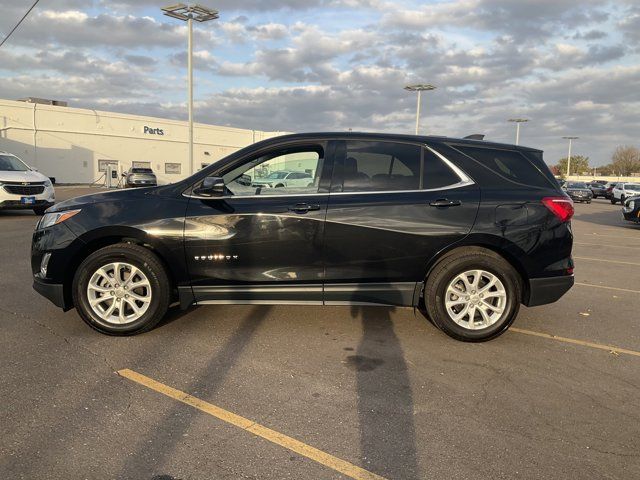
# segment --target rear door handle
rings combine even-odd
[[[294,212],[297,213],[302,214],[315,210],[320,210],[320,205],[316,204],[300,203],[297,204],[289,207],[289,210]]]
[[[442,199],[438,199],[434,201],[429,203],[430,206],[435,207],[443,207],[460,206],[462,201],[456,200]]]

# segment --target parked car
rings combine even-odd
[[[270,173],[265,178],[257,178],[252,181],[252,186],[255,187],[279,188],[306,187],[314,180],[311,174],[306,172],[292,171],[275,171]]]
[[[605,199],[611,200],[613,197],[613,190],[616,186],[619,183],[617,182],[610,182],[609,184],[608,182],[605,192]]]
[[[591,191],[587,186],[585,182],[580,182],[568,181],[563,188],[571,199],[574,201],[582,202],[591,203],[593,195]]]
[[[624,219],[628,221],[633,222],[637,224],[640,223],[640,198],[636,197],[632,197],[624,201],[622,211]]]
[[[0,209],[32,209],[36,215],[43,215],[45,210],[55,204],[55,191],[51,180],[40,172],[30,167],[19,158],[9,152],[0,152]]]
[[[601,181],[595,181],[588,184],[588,188],[591,190],[593,198],[604,197],[609,184],[609,182]]]
[[[614,204],[618,202],[624,204],[625,199],[636,196],[640,195],[640,184],[636,183],[617,183],[615,187],[612,190],[611,204]]]
[[[131,189],[79,197],[58,204],[40,220],[33,237],[31,262],[35,289],[65,311],[74,307],[86,323],[103,334],[128,335],[148,331],[161,320],[174,300],[185,309],[192,304],[247,304],[390,305],[422,308],[433,323],[450,336],[464,341],[482,341],[501,335],[515,319],[521,303],[530,307],[555,302],[573,285],[572,235],[570,225],[574,203],[560,188],[537,149],[472,140],[388,134],[322,133],[275,137],[244,148],[177,183],[149,189]],[[315,163],[313,181],[295,189],[253,188],[237,181],[258,165],[279,166],[293,153],[304,153],[307,164]]]
[[[133,167],[127,172],[126,177],[125,185],[127,188],[138,187],[144,187],[157,186],[157,178],[152,169],[148,168]]]

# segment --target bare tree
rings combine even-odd
[[[626,176],[632,173],[640,172],[640,150],[633,146],[618,146],[614,152],[612,158],[612,163],[611,165],[617,174],[622,176]]]

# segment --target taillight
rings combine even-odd
[[[542,203],[562,222],[569,221],[572,217],[574,213],[574,208],[572,200],[566,197],[562,196],[563,197],[546,197],[542,199]]]

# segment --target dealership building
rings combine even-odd
[[[104,183],[107,171],[118,171],[118,177],[132,167],[151,167],[157,176],[159,184],[174,182],[188,176],[188,122],[68,107],[64,103],[30,98],[23,101],[0,100],[0,150],[14,154],[49,177],[55,177],[57,183]],[[282,134],[282,132],[268,132],[201,124],[194,124],[194,158],[193,172],[241,148],[261,140]]]

